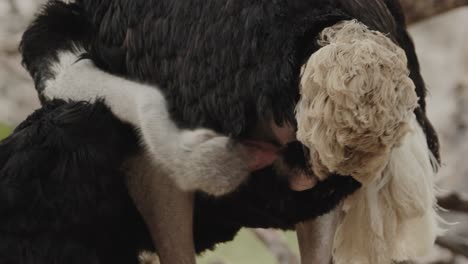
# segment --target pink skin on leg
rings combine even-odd
[[[299,175],[295,175],[290,178],[290,188],[295,191],[305,191],[315,187],[319,180],[315,177],[311,177],[310,175],[302,174],[297,174]]]
[[[279,148],[270,143],[259,141],[249,140],[241,141],[247,149],[250,155],[253,157],[248,165],[249,171],[254,171],[262,169],[272,164],[279,156]]]
[[[249,171],[255,171],[264,168],[272,164],[279,156],[279,148],[267,142],[250,140],[246,140],[242,142],[252,156],[254,157],[249,165]],[[313,188],[318,182],[318,178],[301,173],[290,176],[289,183],[290,181],[290,188],[295,191],[304,191]],[[289,125],[279,127],[273,122],[271,125],[275,136],[281,145],[284,146],[289,143],[296,140],[294,128]]]

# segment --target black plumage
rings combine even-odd
[[[135,257],[149,238],[144,225],[128,195],[124,179],[125,175],[120,166],[125,159],[137,153],[138,147],[134,144],[136,137],[133,128],[117,120],[102,102],[93,103],[77,102],[51,101],[35,112],[16,128],[12,135],[0,143],[0,263],[23,264],[77,263],[137,263]]]

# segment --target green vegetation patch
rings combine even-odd
[[[207,264],[216,263],[220,261],[227,264],[254,264],[273,263],[277,263],[274,257],[260,241],[255,237],[251,231],[247,229],[243,229],[236,237],[234,241],[219,245],[214,251],[207,252],[198,258],[198,262],[196,263]],[[298,255],[299,251],[295,233],[291,232],[287,232],[286,235],[287,240],[293,251]]]
[[[12,131],[13,130],[9,127],[5,125],[0,123],[0,140],[1,140],[7,137]]]

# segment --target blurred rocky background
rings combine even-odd
[[[458,0],[405,0],[406,8],[412,12],[408,17],[413,22],[410,27],[410,31],[415,41],[423,73],[429,90],[428,105],[429,116],[438,131],[441,141],[443,164],[438,177],[443,197],[454,193],[458,194],[443,199],[443,203],[452,208],[452,212],[444,213],[445,219],[452,223],[446,236],[440,239],[432,257],[417,262],[427,264],[468,264],[468,203],[464,202],[468,193],[468,8],[459,8],[441,15],[435,15],[444,11],[445,7],[428,10],[425,5],[439,5],[445,1],[450,5],[468,5],[468,1]],[[39,106],[31,79],[21,66],[17,48],[22,32],[44,0],[0,0],[0,138],[4,137],[8,132]],[[282,233],[247,232],[243,231],[234,243],[221,246],[216,252],[207,254],[200,263],[285,263],[293,264],[295,260],[286,260],[277,254],[283,243],[290,248],[292,253],[297,254],[297,248],[293,234],[289,233],[284,239]],[[431,18],[416,22],[427,16]]]
[[[14,126],[24,119],[31,111],[39,106],[36,93],[33,88],[30,77],[23,69],[20,63],[21,59],[18,53],[18,43],[24,30],[31,18],[37,10],[41,1],[33,0],[0,0],[0,122],[6,125]]]

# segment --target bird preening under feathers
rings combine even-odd
[[[20,125],[11,136],[0,144],[0,219],[3,227],[0,231],[0,260],[29,263],[137,263],[140,251],[155,249],[162,263],[195,263],[194,254],[232,239],[241,227],[294,228],[297,224],[334,211],[342,212],[338,227],[319,218],[317,225],[337,231],[332,248],[322,249],[335,257],[336,263],[383,263],[410,258],[423,253],[432,245],[437,229],[437,216],[434,210],[433,176],[439,160],[437,136],[425,114],[425,90],[413,44],[407,32],[403,14],[397,0],[268,1],[240,0],[174,1],[78,0],[48,2],[24,34],[21,46],[24,64],[34,80],[43,106]],[[306,262],[317,261],[314,256]]]

